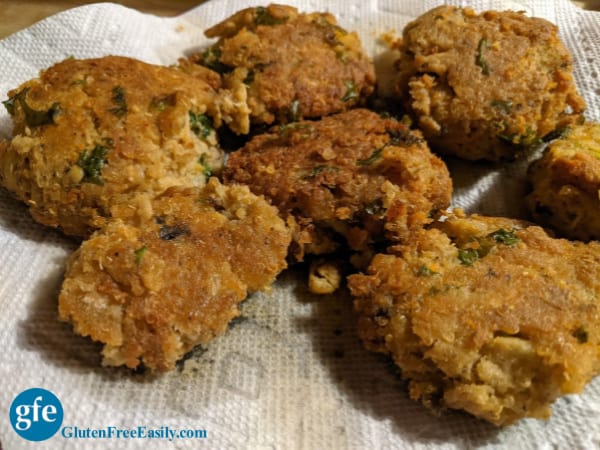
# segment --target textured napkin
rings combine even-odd
[[[284,272],[270,294],[253,294],[243,305],[242,316],[233,323],[227,333],[204,348],[197,349],[175,371],[159,376],[100,366],[99,345],[74,334],[69,325],[57,321],[57,298],[66,258],[78,244],[33,222],[24,207],[0,190],[0,347],[4,351],[0,361],[0,449],[136,448],[291,449],[546,448],[583,449],[600,448],[600,378],[591,383],[583,394],[558,399],[550,421],[526,420],[502,430],[457,412],[448,412],[437,418],[407,398],[405,387],[393,365],[387,359],[364,350],[356,337],[350,299],[344,294],[321,297],[311,296],[306,290],[303,273]],[[209,43],[202,35],[204,29],[249,4],[243,0],[212,0],[176,18],[159,18],[112,4],[97,4],[66,11],[0,41],[0,96],[68,55],[83,58],[115,54],[131,56],[151,63],[172,64],[182,55]],[[447,2],[468,5],[479,11],[490,9],[525,10],[528,14],[548,19],[558,25],[563,39],[574,55],[576,81],[588,105],[587,118],[600,121],[600,13],[584,12],[566,0],[478,1]],[[83,429],[146,427],[150,429],[205,429],[206,439],[66,439],[59,434],[39,444],[21,439],[10,426],[8,410],[17,393],[34,386],[49,389],[59,398],[64,409],[63,425]],[[522,213],[518,199],[522,198],[524,162],[499,166],[450,162],[456,193],[453,203],[472,212],[518,216]],[[373,56],[384,50],[376,40],[382,33],[394,30],[399,34],[409,20],[442,2],[413,0],[287,1],[305,11],[327,10],[335,14],[343,27],[358,31],[367,49]],[[0,136],[8,138],[12,125],[4,109],[0,113]]]

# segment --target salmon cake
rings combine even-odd
[[[400,47],[401,55],[396,64],[398,75],[395,89],[403,104],[413,115],[424,136],[435,151],[471,160],[492,160],[511,159],[566,126],[582,120],[585,104],[574,83],[572,57],[558,35],[557,26],[543,19],[528,17],[517,11],[488,11],[478,14],[471,9],[451,6],[440,6],[427,12],[405,26]]]
[[[588,123],[569,128],[561,137],[549,144],[542,157],[531,165],[528,174],[533,189],[526,199],[531,215],[535,221],[554,230],[564,237],[586,241],[593,239],[600,240],[600,123]]]
[[[523,417],[547,418],[551,413],[550,405],[559,395],[582,392],[585,384],[600,371],[600,281],[592,268],[600,265],[600,243],[587,244],[548,237],[542,228],[520,221],[496,217],[466,216],[458,210],[416,234],[412,240],[390,249],[388,253],[376,255],[365,274],[350,275],[348,282],[358,317],[359,334],[368,349],[391,355],[409,383],[410,397],[430,407],[460,409],[499,426],[510,424]]]
[[[253,7],[242,10],[206,31],[205,36],[219,40],[204,52],[192,56],[192,60],[223,74],[228,86],[238,86],[242,84],[247,87],[247,99],[252,124],[288,123],[306,118],[315,118],[342,111],[361,104],[375,91],[375,73],[372,61],[366,54],[356,33],[346,31],[338,25],[336,19],[329,13],[300,13],[295,7],[272,4],[265,7]]]
[[[14,120],[13,140],[0,146],[0,184],[27,204],[34,219],[42,224],[61,228],[66,234],[86,237],[105,223],[114,205],[125,202],[137,204],[140,209],[146,209],[150,199],[172,186],[203,186],[208,176],[219,171],[223,163],[223,153],[218,145],[214,127],[221,118],[217,106],[217,91],[199,77],[190,76],[179,70],[149,64],[130,58],[110,56],[102,58],[82,60],[68,59],[42,71],[39,78],[31,80],[8,93],[9,99],[3,103]]]
[[[151,202],[151,217],[141,214],[134,205],[119,205],[121,219],[111,219],[106,226],[92,235],[70,258],[59,298],[59,315],[62,320],[72,323],[76,332],[103,344],[103,364],[112,366],[145,367],[161,371],[173,370],[176,362],[197,345],[204,344],[225,332],[229,322],[239,314],[238,305],[251,292],[268,289],[278,273],[285,268],[290,234],[275,208],[243,186],[225,187],[212,177],[205,187],[170,188]]]
[[[269,199],[292,225],[294,236],[293,254],[297,260],[302,260],[305,254],[329,254],[342,244],[357,252],[368,252],[372,245],[387,239],[395,241],[407,239],[411,232],[429,221],[431,212],[446,208],[450,203],[452,184],[447,168],[443,161],[431,153],[421,134],[394,118],[384,118],[371,111],[359,108],[330,116],[317,121],[303,121],[275,127],[268,132],[254,137],[244,147],[230,155],[222,176],[226,183],[239,183],[248,185],[253,192]]]

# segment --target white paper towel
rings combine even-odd
[[[100,366],[99,345],[73,334],[70,326],[57,321],[57,297],[66,257],[77,243],[33,222],[24,207],[0,191],[0,347],[4,353],[0,361],[0,447],[6,449],[154,448],[267,449],[407,449],[436,448],[585,449],[600,448],[600,378],[590,384],[583,395],[560,398],[549,421],[526,420],[502,430],[455,411],[436,417],[406,397],[405,387],[392,363],[363,349],[355,334],[350,300],[343,294],[317,298],[307,294],[303,274],[285,272],[270,294],[254,294],[244,303],[242,317],[234,322],[227,333],[203,349],[198,349],[174,372],[156,376]],[[183,54],[208,43],[201,32],[241,8],[260,3],[240,0],[212,0],[177,18],[159,18],[112,4],[97,4],[66,11],[0,41],[0,95],[38,74],[39,70],[71,55],[82,58],[116,54],[131,56],[152,63],[170,64]],[[558,25],[563,39],[574,55],[577,83],[588,105],[587,118],[600,121],[600,13],[584,12],[565,0],[549,2],[542,0],[447,2],[479,9],[513,9],[549,19]],[[61,400],[64,410],[63,425],[82,429],[137,428],[205,429],[206,439],[153,440],[133,439],[66,439],[59,434],[39,444],[21,439],[11,428],[7,411],[16,394],[33,386],[50,390]],[[409,20],[442,2],[410,0],[288,0],[303,11],[331,11],[344,28],[357,30],[371,55],[381,51],[375,40],[380,34],[394,29],[398,34]],[[456,183],[454,203],[474,212],[519,216],[523,164],[491,165],[449,161]],[[8,137],[11,129],[8,114],[0,111],[0,136]]]

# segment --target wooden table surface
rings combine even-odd
[[[59,0],[55,1],[37,0],[0,0],[0,38],[5,37],[46,17],[69,8],[100,1],[101,0]],[[146,12],[162,16],[174,16],[182,13],[208,0],[113,0],[114,2]],[[600,10],[600,0],[581,0],[572,2],[579,6],[587,9]],[[271,0],[265,0],[265,5],[271,2]],[[285,3],[285,0],[281,0],[280,3]]]

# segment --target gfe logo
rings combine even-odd
[[[39,388],[33,388],[21,392],[13,401],[11,405],[9,415],[13,430],[23,438],[32,441],[43,441],[53,436],[60,429],[63,419],[63,410],[62,405],[58,398],[51,392],[45,389]]]

